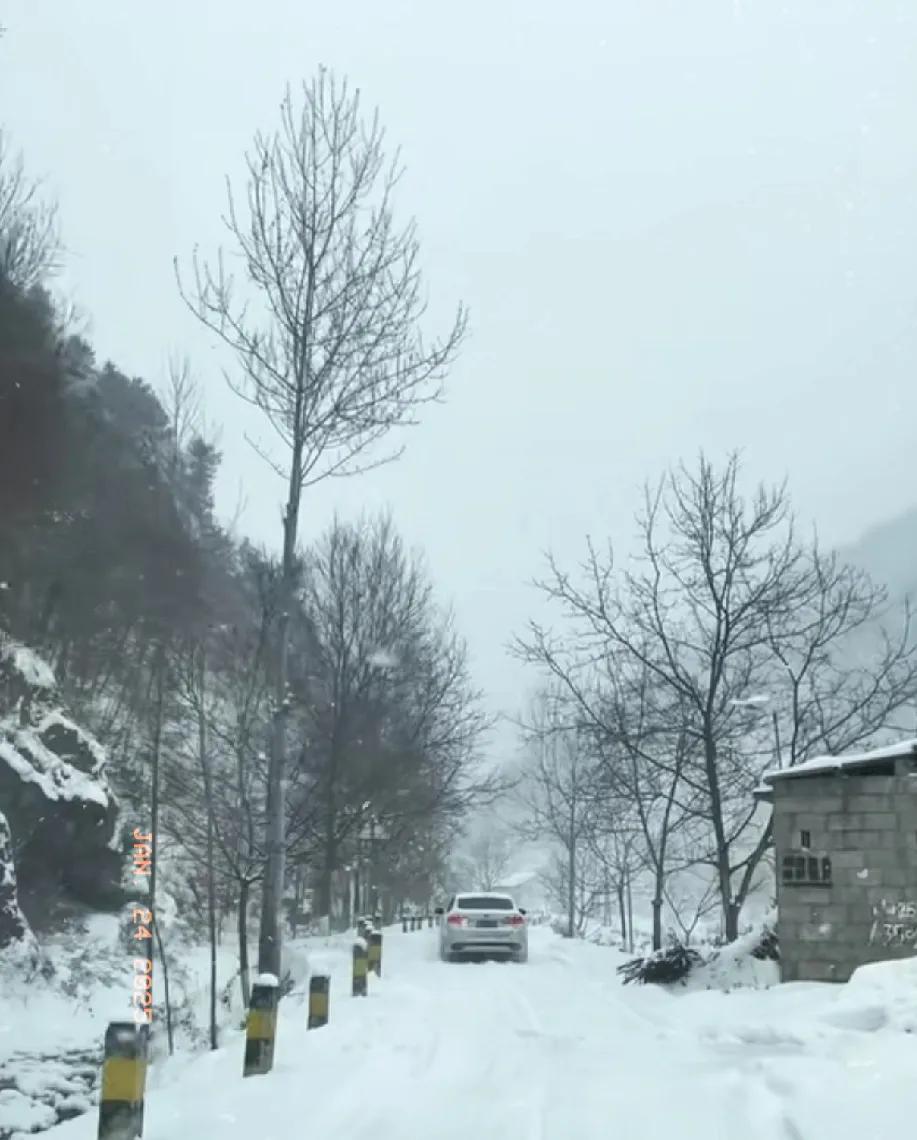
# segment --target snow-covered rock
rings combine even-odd
[[[8,823],[4,815],[0,812],[0,951],[12,949],[30,956],[35,950],[34,937],[19,906],[11,834]]]
[[[123,856],[118,829],[118,806],[106,781],[104,748],[65,712],[49,665],[27,647],[0,633],[0,802],[17,849],[15,874],[18,890],[18,905],[27,922],[37,928],[65,901],[104,909],[121,905],[120,881]]]

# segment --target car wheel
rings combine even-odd
[[[528,959],[528,952],[527,947],[516,952],[514,956],[514,961],[519,964],[527,963]]]

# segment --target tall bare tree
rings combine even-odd
[[[463,339],[467,321],[461,307],[446,338],[427,345],[420,330],[425,309],[419,265],[419,244],[413,222],[399,230],[394,223],[394,191],[401,172],[397,157],[386,163],[384,134],[376,113],[367,125],[362,116],[359,96],[325,70],[303,86],[298,103],[288,87],[282,104],[280,128],[271,135],[258,134],[248,157],[244,207],[230,185],[226,225],[234,253],[244,265],[245,286],[239,295],[221,252],[215,266],[194,259],[194,288],[179,288],[194,314],[233,351],[242,378],[231,387],[263,412],[285,451],[281,462],[258,450],[285,483],[281,577],[273,655],[275,703],[270,750],[267,861],[259,942],[259,970],[279,974],[285,851],[284,806],[288,716],[288,625],[296,582],[301,497],[305,488],[326,477],[348,475],[396,458],[398,449],[379,459],[369,452],[393,429],[412,423],[416,407],[439,397],[443,378]]]

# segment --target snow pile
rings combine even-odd
[[[763,924],[759,924],[732,943],[715,949],[706,956],[706,960],[690,972],[685,983],[688,989],[720,990],[727,992],[741,988],[764,989],[777,985],[780,980],[779,961],[767,958],[760,958],[756,954],[766,934],[771,931],[775,916],[771,915]]]
[[[0,660],[9,664],[13,673],[18,674],[26,685],[33,690],[53,690],[57,684],[53,670],[37,653],[12,639],[4,637],[0,644]]]
[[[88,772],[82,771],[71,762],[60,757],[48,747],[47,736],[64,737],[73,730],[79,732],[68,719],[59,714],[49,714],[42,719],[44,737],[40,728],[21,728],[0,721],[0,759],[22,782],[36,785],[46,799],[93,802],[105,809],[109,804],[108,790],[100,783],[101,766]],[[88,740],[86,734],[79,733],[82,739]]]
[[[839,1028],[867,1032],[883,1030],[911,1034],[917,1033],[917,958],[874,963],[859,968],[843,988],[832,1008],[821,1017],[822,1022]]]

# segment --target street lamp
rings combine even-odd
[[[741,708],[754,708],[773,704],[772,697],[768,692],[741,699],[733,699],[729,702],[731,706]],[[778,715],[777,709],[772,707],[771,715],[774,733],[776,763],[778,770],[783,768]]]

